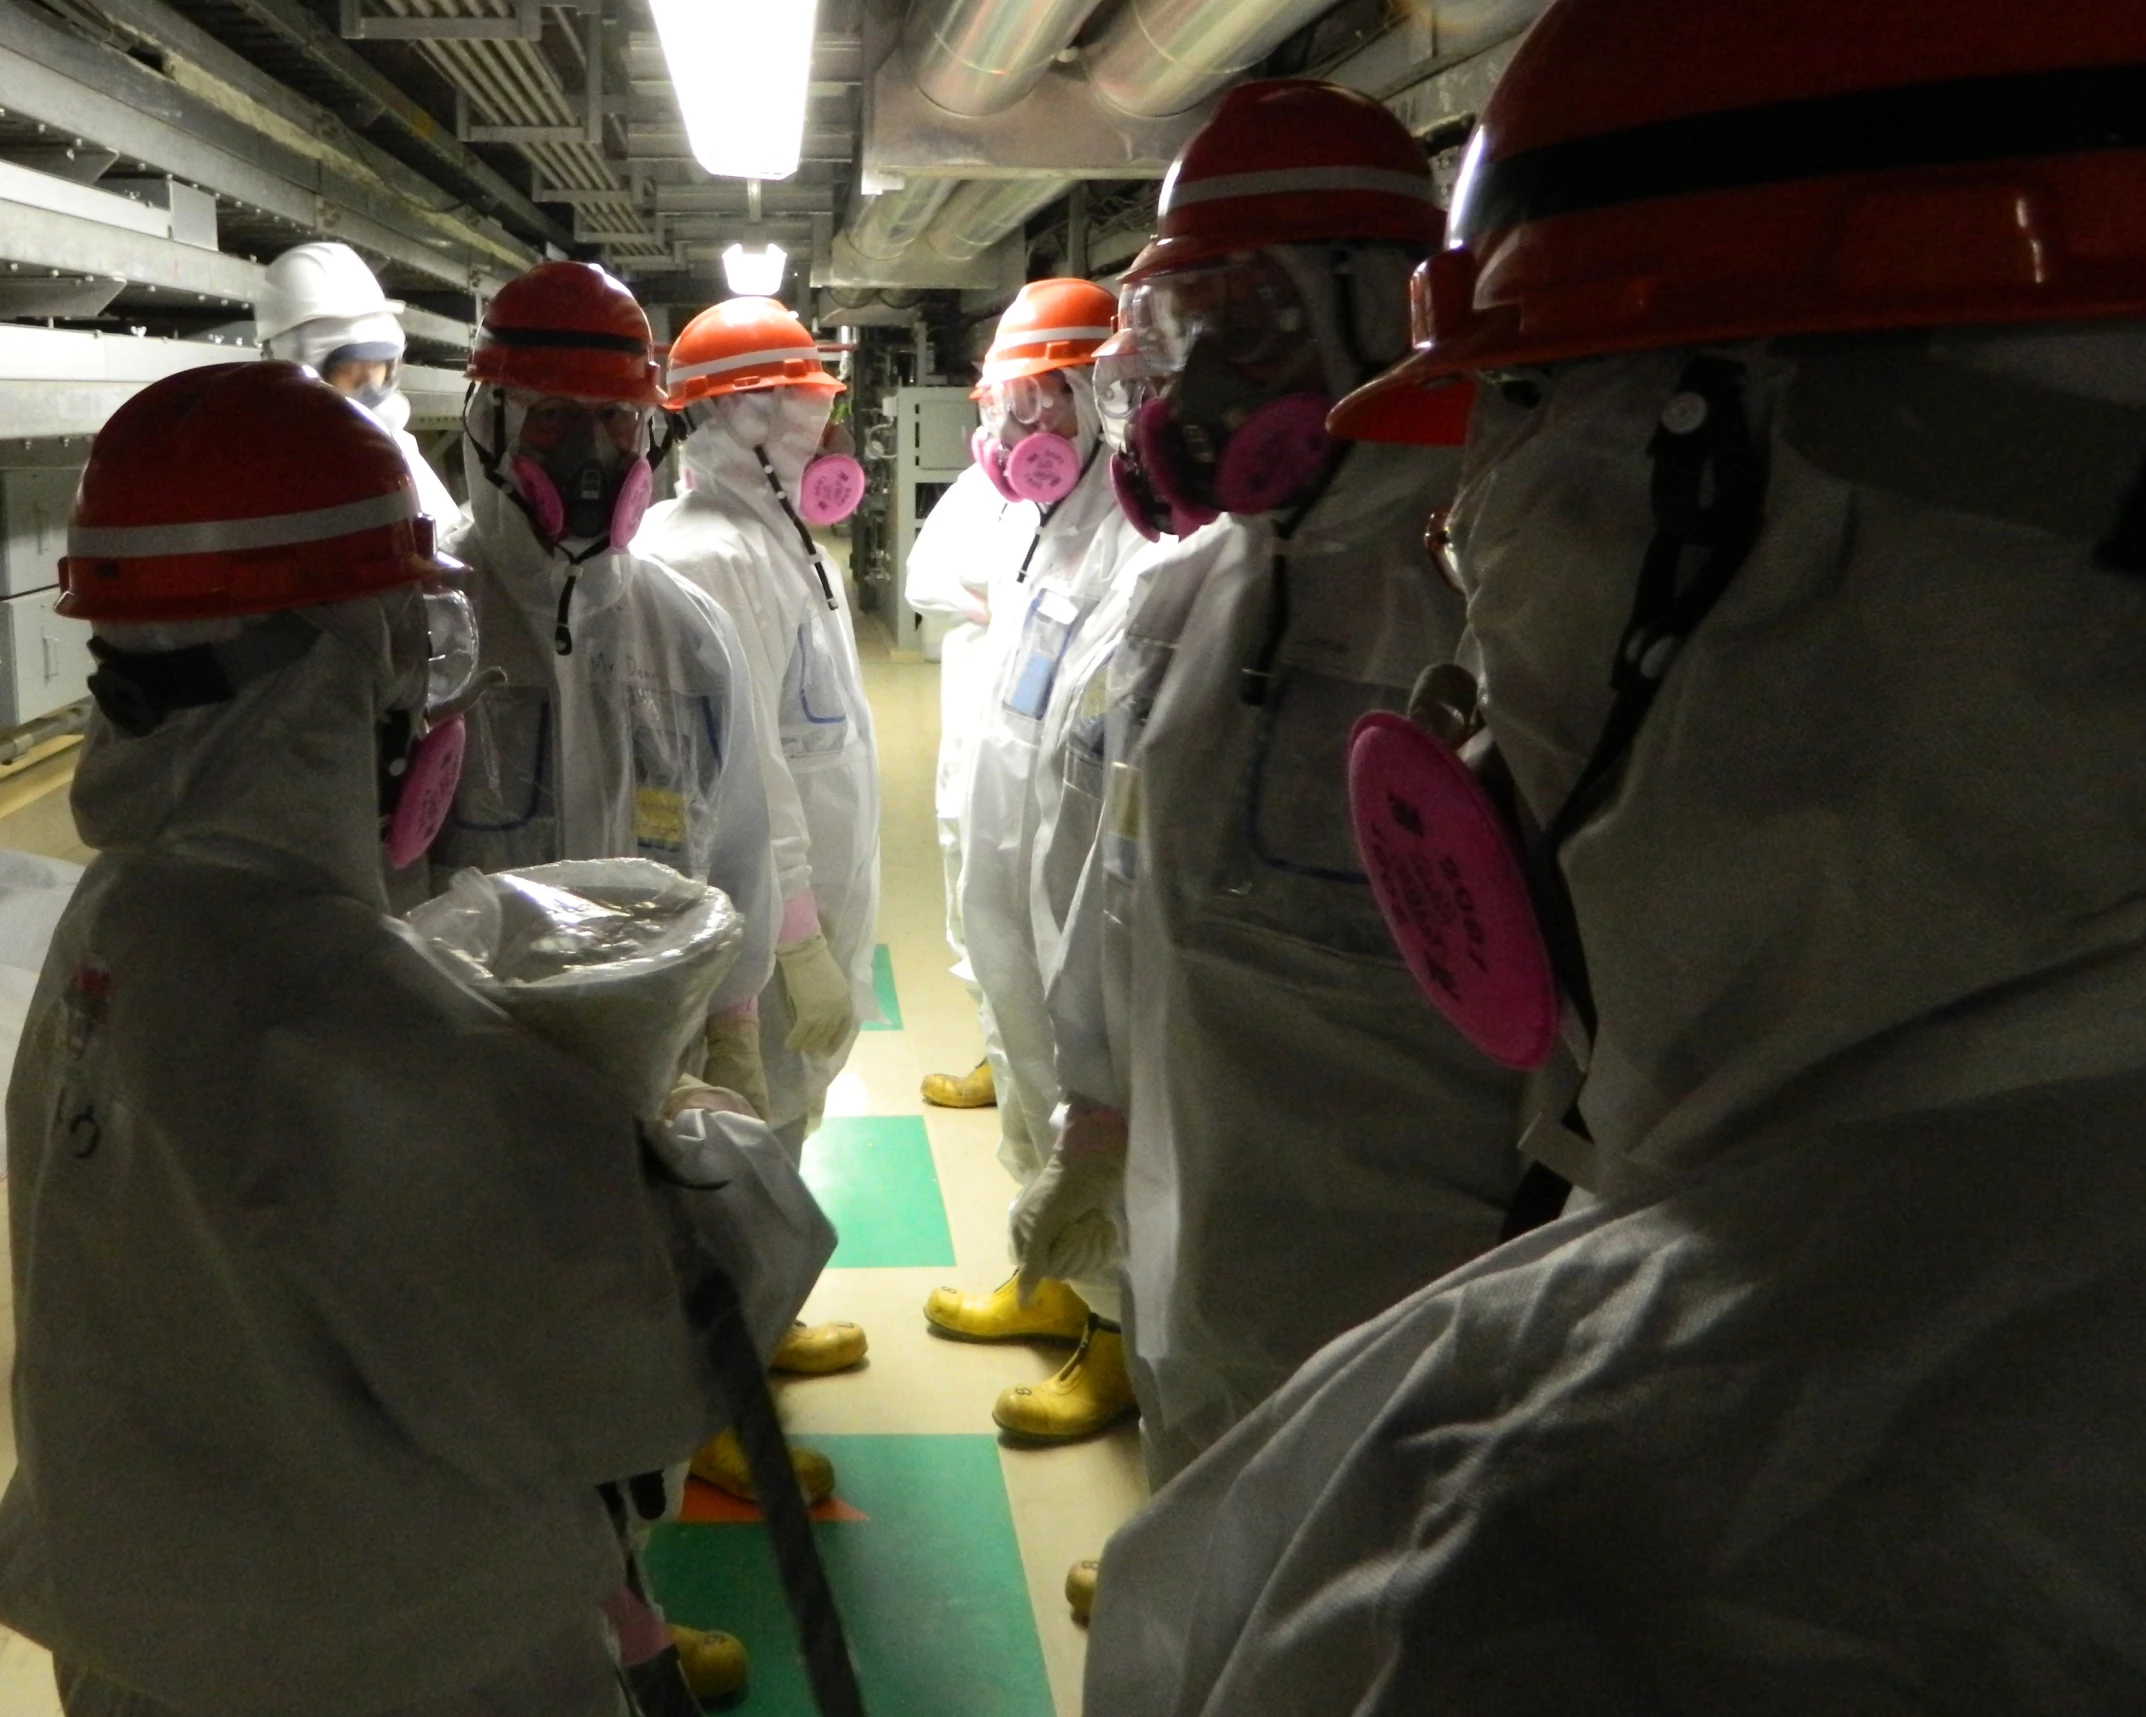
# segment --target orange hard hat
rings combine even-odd
[[[680,333],[669,351],[666,387],[669,405],[674,411],[695,400],[741,391],[800,385],[836,393],[843,385],[823,368],[813,336],[790,309],[770,297],[736,297],[699,312]]]
[[[1440,240],[1441,222],[1425,152],[1391,111],[1361,93],[1315,79],[1253,81],[1233,88],[1175,159],[1161,186],[1157,239],[1143,251],[1125,277],[1129,283],[1152,273],[1272,245],[1337,241],[1390,241],[1428,249]]]
[[[1783,334],[2042,322],[2146,313],[2146,9],[2096,0],[2047,0],[2030,14],[1986,0],[1775,0],[1762,8],[1708,0],[1556,0],[1526,37],[1485,108],[1457,187],[1448,240],[1424,282],[1419,352],[1337,409],[1340,430],[1403,410],[1393,396],[1454,372]]]
[[[95,437],[74,502],[57,611],[91,621],[176,622],[252,615],[339,602],[444,574],[401,450],[372,417],[296,363],[265,360],[188,369],[152,383],[124,403]]]
[[[600,267],[589,263],[561,261],[541,263],[505,285],[487,306],[466,374],[472,380],[558,397],[662,406],[664,400],[648,319],[628,287]]]
[[[981,383],[970,396],[979,398],[984,387],[999,382],[1092,363],[1097,350],[1116,329],[1116,301],[1111,293],[1083,278],[1056,278],[1026,283],[1001,317],[981,371]]]

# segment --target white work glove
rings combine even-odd
[[[1011,1206],[1009,1225],[1018,1262],[1018,1302],[1027,1306],[1042,1281],[1101,1276],[1120,1261],[1121,1247],[1114,1214],[1122,1203],[1127,1149],[1126,1120],[1122,1112],[1075,1097],[1061,1103],[1052,1117],[1058,1138],[1042,1170]]]
[[[732,1092],[743,1098],[758,1118],[766,1120],[771,1106],[760,1043],[760,1027],[757,1012],[737,1012],[709,1018],[705,1030],[705,1057],[702,1077],[710,1085]]]
[[[785,1040],[788,1048],[825,1057],[837,1051],[855,1024],[855,1008],[849,979],[835,960],[822,933],[816,931],[801,940],[777,947],[777,960],[795,1021]]]

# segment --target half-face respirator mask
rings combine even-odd
[[[849,517],[862,502],[869,482],[846,426],[832,419],[833,394],[820,389],[792,386],[745,391],[695,403],[686,409],[687,421],[698,429],[720,415],[723,429],[757,455],[778,495],[810,526],[831,526]]]
[[[652,494],[652,408],[634,402],[582,400],[492,387],[490,437],[477,434],[466,409],[465,426],[487,477],[522,510],[546,548],[569,542],[594,544],[579,560],[607,549],[624,549],[638,531]]]
[[[1084,463],[1077,444],[1078,414],[1072,388],[1062,372],[1047,372],[986,384],[979,394],[982,422],[971,438],[972,457],[1002,496],[1010,502],[1030,501],[1047,507],[1065,498],[1079,482]]]
[[[1304,492],[1324,470],[1335,449],[1324,422],[1332,405],[1315,321],[1288,269],[1265,252],[1154,275],[1128,291],[1123,313],[1156,392],[1131,415],[1128,459],[1155,505],[1147,506],[1136,482],[1120,483],[1121,500],[1133,490],[1128,516],[1145,532],[1159,528],[1156,512],[1166,508],[1172,529],[1198,528],[1225,512],[1248,514],[1272,511]]]
[[[399,870],[415,862],[433,845],[450,812],[466,752],[466,711],[503,676],[496,668],[478,676],[478,637],[472,606],[463,591],[439,581],[412,587],[424,629],[426,657],[422,692],[412,685],[404,702],[392,707],[382,719],[379,787],[383,842],[389,867]],[[408,624],[407,610],[397,624]]]

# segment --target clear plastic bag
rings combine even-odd
[[[703,1033],[708,1001],[742,949],[744,924],[725,894],[652,860],[569,860],[501,873],[460,871],[443,894],[408,913],[408,920],[437,960],[463,982],[597,1073],[631,1103],[644,1122],[659,1123],[675,1077]]]

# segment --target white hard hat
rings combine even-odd
[[[352,248],[337,242],[309,242],[285,251],[267,266],[256,310],[257,336],[265,342],[303,323],[322,318],[349,319],[402,312],[403,303],[387,299],[370,269]]]

